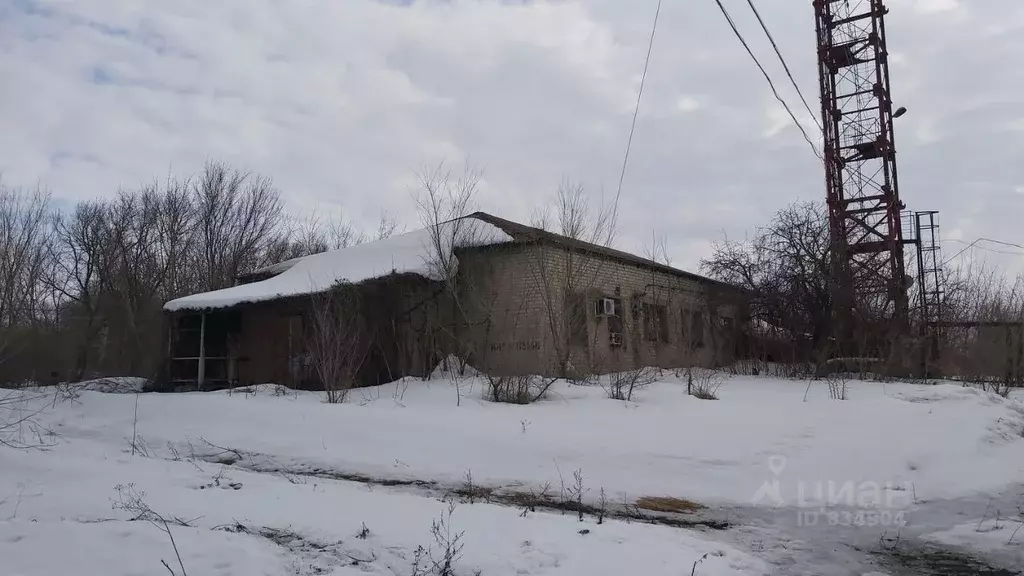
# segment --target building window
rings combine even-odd
[[[735,329],[735,323],[733,318],[727,317],[720,317],[720,321],[722,326],[723,332],[728,335],[732,335]]]
[[[622,302],[620,298],[612,298],[614,305],[614,309],[613,314],[607,317],[608,324],[609,344],[612,348],[620,348],[624,346],[623,333]]]
[[[669,342],[667,311],[666,306],[645,303],[643,306],[644,336],[646,340],[654,342]]]
[[[566,318],[569,343],[579,345],[586,345],[588,341],[588,333],[586,307],[586,298],[584,294],[580,293],[567,293],[566,312]]]
[[[701,348],[705,345],[704,338],[705,329],[704,322],[704,316],[701,310],[694,310],[691,314],[691,345],[695,348]]]
[[[683,342],[687,342],[691,348],[702,348],[704,345],[704,334],[705,330],[703,313],[699,310],[688,310],[684,308],[681,312],[681,322]]]

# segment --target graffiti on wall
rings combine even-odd
[[[516,340],[514,341],[500,342],[492,343],[490,346],[490,351],[494,352],[515,351],[537,351],[541,349],[540,341],[536,340]]]

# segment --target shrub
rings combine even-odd
[[[626,371],[609,374],[609,383],[605,390],[609,398],[617,400],[631,401],[635,391],[645,387],[658,380],[660,376],[660,370],[650,367],[645,367]]]
[[[718,371],[714,370],[700,368],[696,368],[690,371],[692,378],[692,383],[689,387],[692,395],[696,398],[704,400],[718,400],[717,393],[723,382],[723,377]]]
[[[495,402],[517,404],[523,405],[532,403],[543,398],[550,386],[554,383],[554,379],[546,379],[535,376],[524,375],[506,376],[499,376],[487,375],[487,395],[488,399]]]
[[[840,372],[835,372],[827,375],[826,380],[828,385],[830,398],[834,400],[847,400],[848,379],[846,373]]]
[[[692,366],[675,370],[675,375],[687,384],[687,394],[703,400],[718,400],[717,392],[723,383],[723,377],[722,373],[716,370]]]

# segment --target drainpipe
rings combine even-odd
[[[197,383],[198,389],[201,390],[203,386],[205,377],[205,337],[206,319],[207,315],[204,311],[201,316],[200,344]]]

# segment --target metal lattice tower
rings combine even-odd
[[[940,256],[941,246],[939,240],[939,220],[937,211],[919,211],[914,214],[914,226],[916,237],[917,263],[918,267],[916,287],[919,301],[920,321],[919,334],[924,337],[922,356],[925,376],[933,372],[933,364],[938,361],[943,317],[944,289],[942,279],[942,261]]]
[[[836,318],[840,348],[849,347],[858,327],[871,323],[902,331],[908,328],[908,298],[900,214],[904,206],[899,197],[892,121],[894,117],[891,101],[884,18],[888,10],[881,0],[814,0],[817,34],[827,193],[833,247]]]

